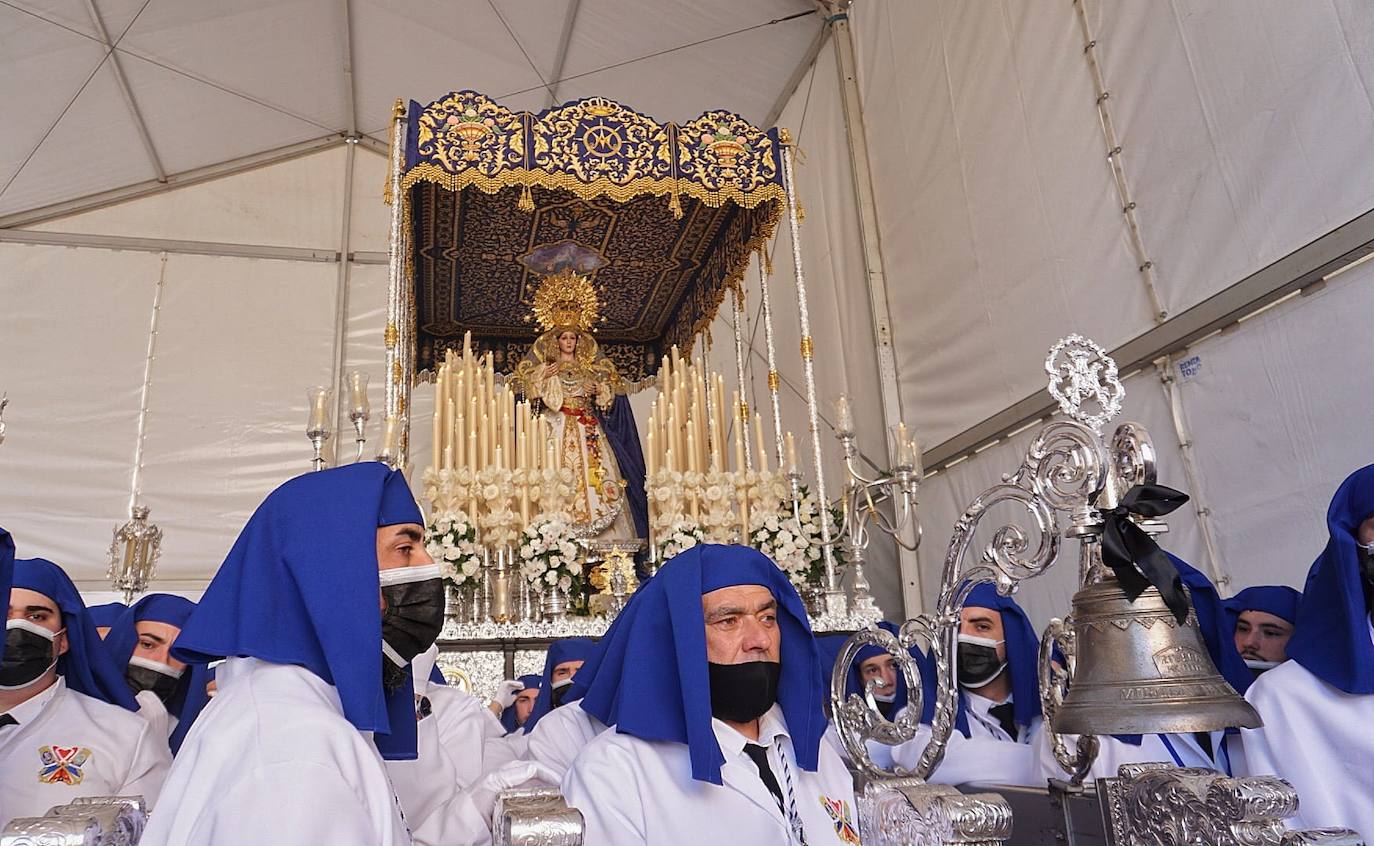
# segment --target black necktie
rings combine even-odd
[[[1203,749],[1208,758],[1214,759],[1215,757],[1211,734],[1208,732],[1194,732],[1194,738]],[[0,725],[4,721],[0,718]]]
[[[993,706],[989,709],[989,715],[996,719],[1002,728],[1013,741],[1017,740],[1018,734],[1018,729],[1014,719],[1014,703],[1008,702]]]
[[[774,796],[781,811],[786,814],[782,793],[779,783],[768,762],[767,751],[763,746],[746,743],[744,747],[744,751],[754,763],[764,784]]]
[[[0,728],[1,728],[11,725],[18,725],[18,720],[8,713],[0,714]]]

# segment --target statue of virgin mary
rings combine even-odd
[[[589,279],[569,269],[546,277],[535,296],[534,313],[543,331],[515,370],[515,383],[528,401],[538,401],[552,425],[555,449],[560,466],[572,469],[575,482],[570,514],[584,536],[601,540],[632,540],[647,534],[647,502],[644,491],[644,461],[633,416],[619,373],[612,362],[601,352],[591,333],[598,312],[596,293]]]

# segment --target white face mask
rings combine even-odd
[[[1283,662],[1277,661],[1269,661],[1257,659],[1243,659],[1246,666],[1252,670],[1261,672],[1269,670],[1278,666]]]
[[[888,694],[874,692],[872,695],[875,701],[889,704],[894,702],[896,698],[896,693]]]
[[[572,684],[573,679],[570,677],[551,682],[551,689],[557,689]]]
[[[160,674],[179,680],[184,673],[184,669],[177,669],[169,665],[138,656],[131,656],[128,662],[129,666],[141,667]]]

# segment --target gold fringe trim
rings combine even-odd
[[[641,195],[664,196],[679,194],[691,197],[712,208],[720,208],[728,202],[749,210],[767,203],[785,200],[786,193],[782,185],[769,183],[747,193],[735,186],[727,186],[721,190],[712,190],[696,184],[672,178],[637,177],[622,184],[603,178],[587,183],[570,174],[519,170],[506,171],[490,177],[471,169],[455,175],[430,162],[423,162],[404,174],[401,187],[406,191],[422,181],[456,192],[472,186],[488,194],[494,194],[508,187],[519,186],[566,190],[583,200],[605,197],[621,204]]]

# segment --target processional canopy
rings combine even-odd
[[[497,371],[511,372],[557,308],[569,305],[535,301],[544,280],[558,275],[560,290],[578,290],[574,275],[589,282],[598,313],[590,330],[631,388],[646,385],[672,345],[686,350],[710,323],[727,290],[739,284],[751,257],[773,233],[786,201],[781,150],[786,135],[778,129],[761,130],[730,111],[712,110],[684,124],[659,122],[605,98],[587,98],[537,113],[509,111],[481,93],[460,90],[424,106],[412,101],[405,114],[404,162],[400,184],[406,205],[402,237],[407,276],[413,288],[411,379],[425,377],[468,330],[480,352],[491,351]]]

